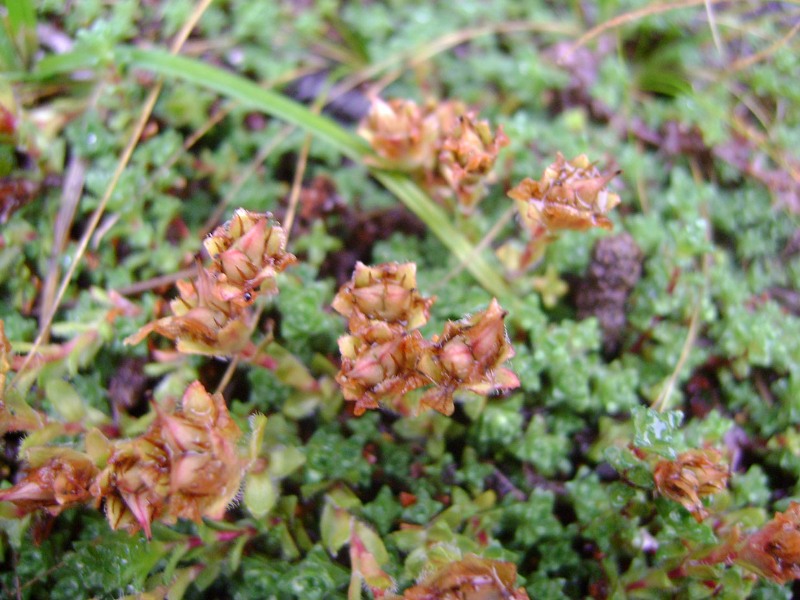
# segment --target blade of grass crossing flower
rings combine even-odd
[[[366,142],[340,127],[333,121],[324,116],[315,114],[304,106],[278,93],[265,89],[245,78],[187,57],[172,55],[162,50],[144,50],[127,47],[121,47],[118,51],[121,59],[132,66],[146,69],[165,76],[177,78],[217,92],[227,97],[257,108],[273,116],[303,128],[316,136],[334,145],[340,152],[353,159],[357,160],[371,149]]]
[[[174,77],[217,92],[224,96],[249,105],[275,117],[293,124],[330,143],[349,158],[359,161],[372,152],[369,144],[357,135],[341,127],[335,122],[278,93],[265,89],[245,78],[187,57],[175,56],[161,50],[144,50],[120,46],[118,53],[121,62],[166,76]],[[415,184],[406,176],[396,173],[374,171],[375,178],[417,215],[456,257],[461,261],[484,289],[500,299],[508,300],[511,296],[505,281],[473,245],[460,234],[444,211],[439,207]]]
[[[483,288],[501,300],[508,301],[511,295],[506,282],[475,248],[471,243],[458,232],[445,212],[437,205],[413,182],[408,177],[395,173],[375,172],[374,176],[379,181],[424,222],[442,242],[465,266]]]

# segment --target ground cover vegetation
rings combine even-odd
[[[722,1],[484,2],[176,0],[171,2],[8,0],[0,8],[0,591],[8,598],[403,598],[414,600],[561,598],[791,598],[800,587],[800,171],[799,3]]]

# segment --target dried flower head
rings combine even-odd
[[[693,450],[680,454],[674,461],[662,460],[654,468],[654,479],[657,490],[662,495],[682,504],[700,522],[709,515],[702,502],[701,498],[713,495],[725,489],[729,476],[729,469],[721,460],[721,454],[714,450]]]
[[[151,538],[151,523],[164,514],[169,491],[169,472],[170,456],[165,443],[161,440],[156,427],[152,426],[147,433],[133,440],[116,443],[106,465],[90,489],[98,502],[104,499],[107,519],[112,529],[126,529],[132,533],[143,528],[147,536]]]
[[[435,118],[413,101],[401,99],[393,99],[387,102],[374,96],[369,112],[358,128],[358,133],[368,141],[383,162],[379,166],[411,172],[418,170],[430,170],[436,161],[436,145],[438,134],[438,125]]]
[[[186,389],[179,408],[171,409],[156,407],[156,419],[141,437],[115,444],[105,467],[92,486],[92,493],[98,501],[105,498],[107,519],[113,529],[123,528],[133,531],[142,528],[150,538],[152,521],[158,519],[171,524],[179,517],[198,521],[203,517],[218,519],[223,516],[226,508],[238,492],[246,466],[235,447],[242,433],[230,417],[223,399],[219,394],[210,395],[199,382],[195,382]]]
[[[428,320],[433,299],[424,299],[416,289],[416,265],[390,263],[371,267],[358,263],[352,279],[340,289],[333,302],[333,308],[349,319],[350,334],[339,338],[339,346],[342,357],[341,368],[336,378],[346,400],[355,402],[355,414],[360,415],[366,410],[378,408],[381,402],[394,402],[414,390],[432,385],[421,397],[422,404],[449,415],[454,411],[453,394],[461,388],[482,394],[519,387],[519,381],[511,371],[500,365],[514,355],[502,323],[506,314],[495,299],[485,311],[456,323],[448,323],[442,336],[427,341],[416,329]]]
[[[379,401],[390,402],[425,384],[427,379],[415,371],[415,365],[425,346],[425,341],[417,330],[409,333],[400,333],[382,343],[366,341],[360,337],[351,335],[340,337],[339,344],[342,360],[341,368],[336,377],[346,400],[355,402],[354,413],[359,416],[369,409],[379,408]]]
[[[470,213],[486,193],[485,186],[501,148],[508,144],[508,139],[501,129],[493,134],[488,122],[477,119],[475,113],[469,112],[465,104],[459,101],[445,101],[421,107],[412,101],[397,99],[386,101],[374,97],[370,112],[359,127],[358,133],[369,141],[379,159],[377,166],[405,171],[411,174],[436,201],[451,204],[454,197],[464,213]]]
[[[145,325],[135,334],[124,340],[129,344],[136,344],[154,332],[177,342],[176,346],[179,352],[218,355],[232,355],[242,350],[249,341],[250,323],[248,314],[233,302],[224,300],[221,296],[222,288],[216,285],[216,275],[198,266],[198,275],[194,282],[177,281],[179,296],[170,302],[170,307],[173,314]]]
[[[792,502],[785,512],[775,514],[774,518],[755,533],[747,537],[736,558],[737,562],[763,576],[781,584],[800,578],[800,503]]]
[[[494,166],[500,149],[510,142],[500,126],[494,135],[488,122],[484,120],[477,120],[474,113],[459,115],[455,126],[443,140],[439,157],[438,171],[455,194],[461,209],[466,213],[471,213],[475,206],[485,196],[485,184]]]
[[[581,230],[597,227],[612,230],[612,223],[605,215],[621,202],[619,196],[606,190],[606,186],[620,171],[603,176],[584,154],[567,162],[562,154],[558,152],[556,161],[546,168],[542,180],[525,179],[507,194],[516,201],[518,211],[525,225],[535,236],[564,229]]]
[[[349,326],[351,332],[362,332],[372,326],[383,324],[395,327],[397,331],[409,331],[419,328],[427,322],[430,316],[430,307],[436,299],[422,297],[416,287],[416,265],[412,263],[386,263],[371,267],[357,262],[351,281],[343,285],[333,300],[332,306],[337,312],[350,319]]]
[[[295,256],[286,252],[286,235],[283,229],[274,221],[269,213],[264,214],[237,209],[231,220],[219,227],[204,241],[204,245],[213,262],[211,269],[222,274],[217,285],[221,288],[221,297],[226,300],[237,301],[246,306],[250,304],[255,294],[260,292],[273,293],[277,291],[274,281],[275,275],[297,261]]]
[[[204,243],[213,263],[206,269],[198,264],[195,281],[177,281],[179,296],[169,303],[173,314],[148,324],[124,341],[129,344],[138,343],[154,332],[176,341],[179,352],[218,355],[230,355],[238,353],[248,344],[252,315],[248,308],[260,293],[276,293],[275,275],[296,261],[295,257],[285,251],[286,239],[284,231],[272,220],[271,215],[256,213],[238,209],[231,220],[216,230]]]
[[[473,555],[468,555],[461,560],[448,564],[429,576],[421,583],[406,590],[402,598],[408,600],[526,600],[530,598],[524,588],[515,588],[517,572],[514,563],[483,558]]]
[[[52,515],[57,515],[66,508],[90,500],[91,496],[89,489],[98,471],[90,457],[80,452],[67,448],[41,448],[31,449],[28,454],[28,471],[24,479],[10,488],[0,491],[0,500],[14,503],[23,515],[41,509],[45,510]]]
[[[448,415],[453,413],[453,393],[459,389],[466,389],[484,395],[497,391],[513,389],[521,385],[514,372],[500,365],[515,355],[506,333],[504,319],[507,314],[494,298],[486,310],[457,322],[448,322],[441,336],[435,336],[430,347],[421,355],[416,369],[435,385],[422,396],[422,403]]]

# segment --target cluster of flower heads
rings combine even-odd
[[[427,387],[419,402],[449,416],[454,410],[453,397],[456,390],[468,390],[483,394],[519,387],[519,380],[513,372],[501,365],[515,354],[506,335],[504,324],[505,313],[494,298],[486,310],[459,321],[447,323],[442,335],[426,340],[417,329],[428,321],[430,307],[435,299],[422,297],[416,288],[416,264],[388,263],[370,267],[358,262],[350,282],[342,286],[333,301],[333,308],[348,319],[349,334],[339,339],[342,362],[337,378],[346,400],[355,402],[355,414],[360,415],[368,409],[378,408],[380,402],[391,404],[412,391]]]
[[[155,406],[156,418],[144,434],[134,439],[110,442],[96,430],[87,436],[86,453],[63,447],[34,447],[27,453],[28,475],[13,487],[0,491],[0,500],[14,503],[22,515],[42,509],[54,516],[76,504],[91,502],[98,506],[104,501],[106,515],[112,529],[143,530],[150,538],[152,521],[158,520],[173,524],[179,517],[199,521],[204,517],[220,519],[238,492],[247,464],[236,448],[242,432],[230,417],[222,395],[210,395],[198,381],[187,388],[179,406]]]
[[[275,276],[297,260],[295,256],[286,252],[286,234],[269,213],[263,214],[237,209],[231,220],[216,229],[203,243],[212,260],[209,267],[198,266],[198,273],[195,281],[178,281],[179,296],[170,302],[172,315],[150,323],[128,339],[125,343],[137,343],[154,332],[176,341],[179,352],[219,355],[232,355],[242,350],[249,341],[252,314],[249,308],[258,294],[276,294]]]
[[[493,134],[487,121],[481,120],[462,103],[457,101],[447,101],[422,107],[410,100],[396,99],[385,101],[376,97],[372,102],[370,111],[359,127],[358,133],[370,142],[379,159],[377,166],[408,172],[438,201],[445,203],[454,198],[465,213],[470,213],[485,194],[485,184],[489,180],[500,149],[509,143],[501,127]]]

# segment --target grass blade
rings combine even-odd
[[[302,105],[278,93],[265,89],[245,78],[190,58],[172,55],[162,50],[144,50],[122,46],[118,51],[121,62],[166,76],[181,79],[258,109],[272,116],[291,123],[334,146],[345,155],[360,162],[365,155],[371,154],[371,148],[366,141],[325,116],[316,114]],[[428,227],[457,258],[462,261],[481,286],[500,300],[511,298],[506,282],[491,265],[453,225],[445,212],[405,175],[375,170],[372,175],[379,181],[425,223]]]

